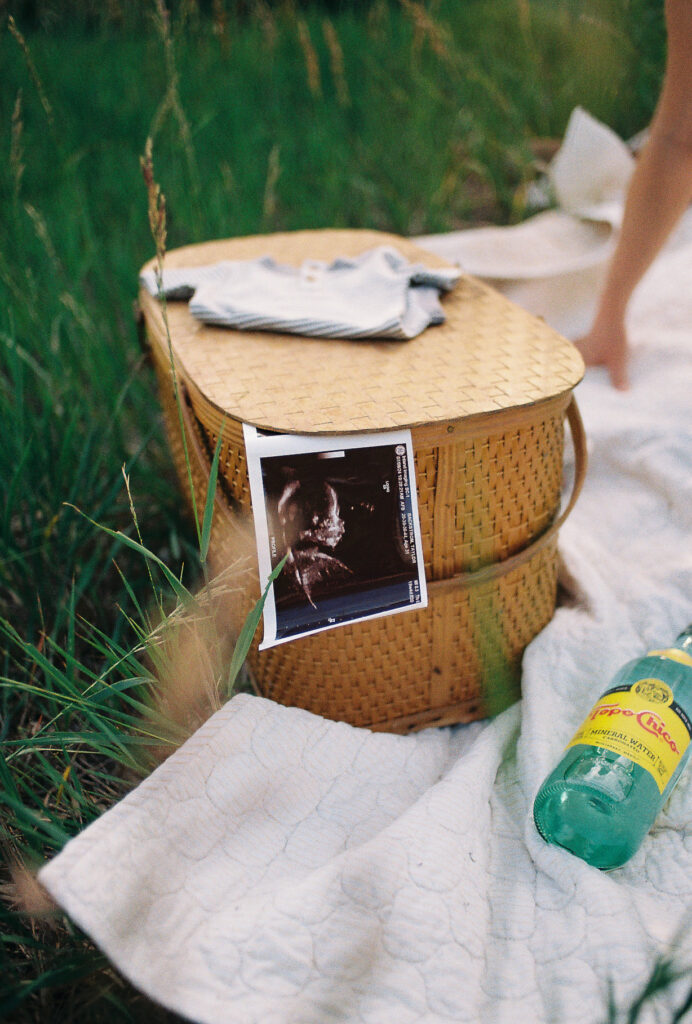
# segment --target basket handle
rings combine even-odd
[[[573,509],[579,496],[585,479],[588,462],[587,443],[583,420],[573,393],[565,414],[570,427],[575,455],[575,475],[570,499],[558,518],[551,526],[550,531],[557,532],[566,520]]]
[[[536,553],[550,544],[572,511],[580,494],[586,474],[588,460],[586,436],[582,418],[573,393],[565,414],[569,424],[575,453],[575,472],[571,494],[568,503],[546,531],[519,552],[503,560],[470,572],[461,573],[445,579],[427,581],[427,590],[442,591],[481,584],[498,578],[528,562]]]

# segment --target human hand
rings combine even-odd
[[[588,334],[574,342],[580,352],[587,366],[604,366],[608,371],[612,385],[619,390],[626,390],[630,387],[627,370],[629,354],[628,340],[623,322],[603,322],[597,319]]]

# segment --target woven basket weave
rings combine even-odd
[[[501,709],[519,697],[520,663],[525,646],[551,619],[556,602],[558,530],[576,500],[585,470],[585,439],[572,391],[584,373],[577,349],[545,325],[476,280],[465,277],[443,301],[447,320],[410,341],[341,341],[209,328],[192,319],[184,303],[168,303],[165,321],[158,301],[142,291],[140,301],[157,375],[174,460],[186,491],[188,479],[168,345],[170,337],[197,506],[204,509],[211,457],[223,422],[224,427],[211,549],[216,567],[235,560],[251,508],[241,423],[288,433],[349,433],[409,427],[412,431],[423,551],[429,597],[428,608],[339,627],[259,652],[256,637],[247,662],[257,691],[267,697],[356,725],[401,732],[430,725],[473,720]],[[180,249],[166,255],[166,266],[189,266],[269,255],[284,263],[357,254],[377,244],[394,244],[409,260],[439,267],[444,261],[398,237],[363,231],[322,231],[236,239]],[[571,500],[560,514],[565,416],[569,419],[577,458]],[[250,566],[233,616],[236,630],[260,594],[256,566]]]

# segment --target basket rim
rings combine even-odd
[[[446,423],[525,407],[569,393],[583,377],[584,363],[576,347],[538,318],[515,305],[491,287],[465,274],[459,284],[441,300],[447,316],[445,324],[429,328],[411,341],[352,341],[207,327],[192,318],[185,302],[166,302],[166,324],[160,302],[142,288],[139,300],[150,340],[168,358],[168,330],[177,371],[213,409],[259,427],[293,433],[348,434]],[[438,267],[446,262],[406,239],[378,231],[325,229],[236,238],[183,247],[166,253],[166,265],[179,266],[258,257],[269,253],[281,262],[356,254],[376,245],[393,244],[410,261]]]

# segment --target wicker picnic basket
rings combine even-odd
[[[584,374],[581,356],[567,340],[478,280],[465,276],[443,300],[447,320],[409,341],[344,341],[206,327],[191,317],[185,302],[168,302],[165,319],[159,301],[142,290],[140,306],[158,380],[171,448],[185,493],[190,489],[181,436],[182,417],[199,515],[204,509],[212,455],[224,423],[211,549],[217,568],[237,558],[243,521],[252,517],[242,429],[243,421],[273,431],[301,434],[336,434],[411,428],[429,603],[428,608],[346,625],[259,651],[257,636],[246,663],[255,688],[263,696],[355,725],[396,732],[481,718],[519,698],[521,661],[525,647],[550,620],[557,604],[558,531],[576,500],[585,472],[585,440],[572,390]],[[406,240],[377,232],[328,230],[240,238],[181,248],[166,254],[166,267],[184,267],[268,255],[286,264],[358,254],[378,244],[392,244],[411,261],[437,267],[445,262]],[[232,617],[236,631],[261,593],[256,565],[250,563]],[[564,421],[570,424],[575,455],[571,496],[562,512]],[[180,401],[176,403],[171,354]]]

